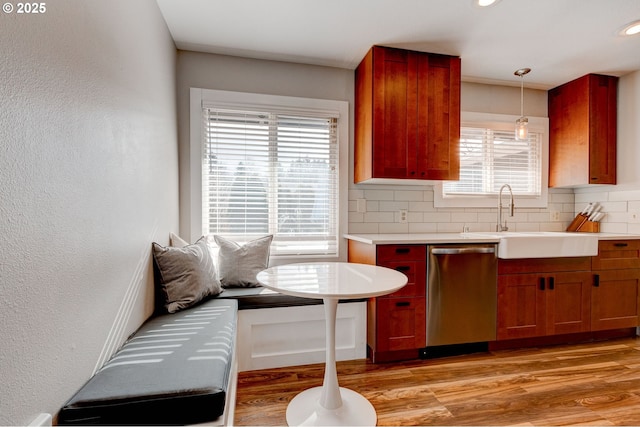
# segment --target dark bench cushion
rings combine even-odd
[[[123,346],[65,405],[59,413],[58,424],[189,424],[214,420],[223,413],[236,336],[237,302],[233,300],[213,298],[191,308],[177,313],[158,316],[147,321]]]
[[[238,310],[249,309],[260,309],[278,307],[316,305],[323,304],[323,300],[319,298],[308,298],[285,295],[271,290],[261,286],[256,287],[240,288],[224,288],[222,293],[214,298],[223,299],[232,299],[238,301]],[[363,301],[367,299],[353,299],[351,300],[340,300],[341,303]]]
[[[291,296],[275,292],[261,286],[256,287],[236,288],[224,288],[222,292],[215,298],[222,299],[232,299],[238,301],[238,310],[247,309],[257,309],[279,307],[309,305],[323,304],[322,299],[316,299]]]

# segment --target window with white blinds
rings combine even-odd
[[[542,135],[538,132],[530,131],[526,140],[516,140],[513,129],[504,130],[485,127],[461,127],[460,146],[460,180],[443,182],[443,196],[452,195],[489,195],[498,193],[501,186],[508,183],[511,187],[514,195],[536,197],[540,196],[542,187]]]
[[[204,234],[217,234],[242,242],[268,234],[274,234],[271,255],[313,255],[336,256],[338,252],[338,228],[339,154],[337,136],[338,114],[303,111],[299,112],[266,108],[238,108],[203,106],[202,225]]]

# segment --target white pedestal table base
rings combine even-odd
[[[327,409],[322,407],[319,402],[322,392],[322,387],[314,387],[301,392],[292,399],[287,408],[286,415],[287,425],[293,426],[375,426],[377,421],[377,415],[375,410],[371,403],[362,395],[352,390],[341,387],[339,388],[342,401],[342,406],[336,409]]]
[[[325,312],[326,354],[324,378],[322,387],[315,387],[304,391],[294,397],[287,407],[286,417],[288,426],[314,425],[319,426],[375,426],[377,421],[377,415],[373,406],[364,396],[350,389],[339,387],[337,373],[335,355],[335,330],[338,299],[325,297],[323,300]]]
[[[267,288],[289,295],[323,299],[325,315],[326,347],[325,372],[322,386],[306,390],[294,397],[288,406],[286,414],[287,423],[291,426],[304,425],[315,425],[376,426],[377,415],[373,406],[364,396],[350,389],[339,387],[336,365],[335,352],[336,315],[339,299],[369,298],[392,293],[406,285],[408,278],[402,273],[389,268],[364,264],[336,262],[320,262],[316,263],[297,263],[275,266],[258,273],[257,280]]]

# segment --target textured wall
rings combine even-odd
[[[0,236],[0,425],[26,425],[40,412],[54,413],[88,379],[98,365],[152,312],[151,240],[165,242],[178,225],[178,188],[177,131],[175,99],[175,48],[154,0],[58,0],[46,3],[47,11],[36,16],[0,13]]]

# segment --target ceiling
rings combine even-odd
[[[549,89],[588,73],[599,73],[620,76],[640,69],[640,34],[624,37],[618,34],[623,27],[640,18],[640,0],[503,0],[490,7],[480,8],[469,0],[156,0],[178,49],[354,69],[372,45],[381,45],[462,57],[462,79],[466,81],[511,85],[520,85],[520,78],[514,75],[515,70],[525,67],[533,69],[524,79],[525,88]]]

